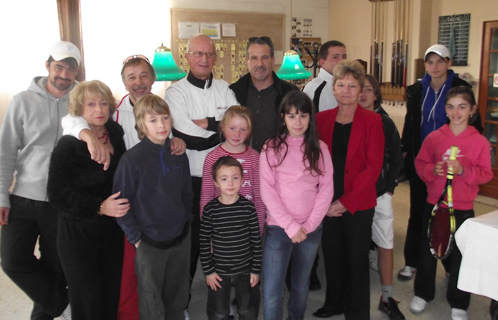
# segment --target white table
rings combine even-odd
[[[461,290],[489,297],[498,301],[498,210],[477,217],[466,220],[457,231],[455,236],[456,242],[462,254],[462,259],[457,287]]]

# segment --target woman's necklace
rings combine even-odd
[[[344,116],[340,115],[336,118],[336,121],[343,125],[347,124],[348,123],[352,122],[354,116],[354,112],[344,118]],[[341,119],[338,118],[340,117]]]
[[[104,128],[104,134],[100,137],[98,138],[100,142],[104,145],[108,143],[109,139],[108,132],[106,128]]]

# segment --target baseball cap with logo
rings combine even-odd
[[[434,44],[436,45],[433,45],[426,50],[424,57],[424,61],[426,61],[429,54],[431,53],[435,53],[444,59],[446,58],[451,59],[449,50],[444,45],[438,44]]]
[[[77,61],[78,67],[81,61],[81,55],[79,49],[73,44],[69,42],[65,41],[60,41],[56,43],[50,48],[50,55],[54,60],[59,61],[68,58],[73,58]]]

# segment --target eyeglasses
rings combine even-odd
[[[253,42],[259,39],[260,40],[267,43],[271,44],[272,42],[270,38],[271,37],[265,36],[261,36],[263,37],[251,37],[247,40],[250,42]]]
[[[150,64],[150,62],[148,58],[145,56],[140,54],[138,55],[132,55],[126,58],[123,62],[123,66],[132,59],[140,58],[140,59],[144,60]]]
[[[192,54],[195,58],[201,58],[205,55],[208,59],[214,58],[216,55],[216,53],[214,52],[206,52],[196,51],[194,52],[188,52],[188,54]]]

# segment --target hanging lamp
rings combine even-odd
[[[156,81],[173,81],[182,79],[186,76],[186,72],[182,70],[178,67],[174,61],[171,50],[165,46],[162,45],[156,49],[154,54],[154,58],[152,64],[153,67],[157,76]]]
[[[279,78],[283,80],[295,80],[306,79],[311,76],[311,72],[305,69],[302,64],[299,56],[297,52],[293,50],[290,50],[285,52],[282,65],[276,73]]]

